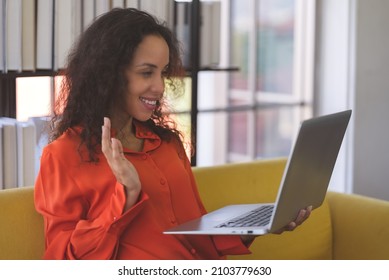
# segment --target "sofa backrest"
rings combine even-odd
[[[201,197],[207,210],[213,210],[227,204],[238,203],[274,202],[286,161],[285,159],[274,159],[246,163],[232,164],[210,167],[199,167],[193,168]],[[24,187],[0,191],[0,259],[41,259],[44,251],[44,228],[42,216],[35,211],[33,196],[34,187]],[[250,248],[253,254],[241,256],[232,256],[231,259],[332,259],[332,230],[328,203],[326,199],[321,207],[315,210],[307,222],[293,232],[286,232],[280,235],[271,234],[257,238]]]
[[[0,259],[4,260],[41,259],[43,255],[44,245],[43,219],[41,215],[37,213],[34,206],[33,193],[33,187],[24,187],[22,188],[17,188],[4,190],[0,190]]]
[[[208,211],[230,204],[269,202],[275,202],[278,189],[286,163],[286,158],[280,158],[278,159],[261,160],[245,163],[238,163],[208,167],[197,167],[193,169],[203,203]],[[271,234],[257,238],[249,249],[253,252],[251,255],[237,256],[232,256],[231,259],[332,259],[332,232],[329,207],[326,199],[322,206],[313,211],[312,215],[303,225],[292,232],[285,232],[280,235]]]

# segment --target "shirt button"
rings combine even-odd
[[[171,224],[175,224],[176,222],[176,220],[175,219],[171,219]]]
[[[161,185],[165,185],[166,181],[165,179],[161,179],[160,182]]]
[[[147,159],[147,155],[145,153],[143,156],[142,154],[142,159],[145,160]]]
[[[113,216],[113,220],[116,221],[117,219],[116,215],[114,218]]]
[[[189,251],[193,254],[196,254],[196,250],[193,248]]]

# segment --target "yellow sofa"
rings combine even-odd
[[[322,206],[314,211],[308,221],[293,232],[286,232],[280,235],[269,235],[258,237],[251,246],[252,254],[240,256],[231,256],[230,259],[389,259],[389,202],[355,195],[351,195],[329,192]],[[275,198],[285,164],[285,159],[273,159],[245,163],[233,164],[211,167],[201,167],[193,168],[204,204],[209,211],[226,204],[235,203],[272,202]],[[0,191],[0,259],[40,259],[44,251],[43,221],[41,216],[35,211],[33,201],[33,187],[20,188]]]

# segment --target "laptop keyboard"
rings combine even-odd
[[[217,226],[216,225],[217,228],[230,227],[247,227],[264,226],[268,224],[270,220],[274,206],[275,205],[263,205],[256,209],[232,219]]]

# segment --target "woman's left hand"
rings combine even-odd
[[[278,230],[272,233],[276,234],[280,234],[284,232],[285,231],[292,231],[297,227],[303,223],[310,215],[312,211],[312,206],[310,206],[308,207],[300,210],[298,215],[295,220],[291,222],[287,225],[279,230]]]
[[[292,231],[294,230],[304,222],[307,220],[310,215],[312,211],[312,205],[308,207],[300,210],[295,220],[289,223],[289,224],[282,228],[272,233],[276,234],[280,234],[284,232],[285,231]],[[241,238],[244,244],[248,245],[249,244],[258,236],[248,235],[242,235]]]

